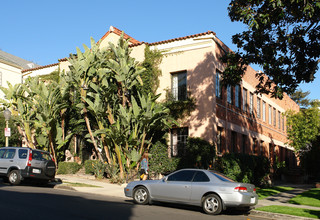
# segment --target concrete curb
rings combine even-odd
[[[280,219],[283,220],[290,220],[294,219],[301,220],[313,220],[316,218],[310,218],[297,216],[285,214],[274,213],[261,211],[255,210],[250,210],[250,217],[252,214],[252,216],[256,215],[257,216],[261,216],[265,218],[276,220]]]
[[[77,191],[77,190],[70,186],[69,186],[62,184],[57,184],[52,188],[57,189],[61,189],[66,190]]]

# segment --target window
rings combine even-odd
[[[169,175],[167,181],[178,181],[191,182],[194,175],[195,171],[191,170],[182,170],[184,171],[179,171],[171,175]]]
[[[278,129],[281,129],[281,114],[279,110],[278,113]]]
[[[231,131],[231,152],[236,152],[237,144],[237,133],[233,131]]]
[[[242,153],[245,154],[246,152],[246,144],[247,136],[246,135],[242,135]]]
[[[264,148],[263,150],[263,145],[264,141],[262,139],[260,142],[260,155],[263,155],[264,151],[263,153]]]
[[[261,112],[260,114],[261,109],[261,105],[260,107],[261,103],[261,100],[258,96],[257,98],[257,116],[260,120],[261,116]]]
[[[252,151],[254,155],[256,152],[256,146],[257,142],[256,144],[257,140],[256,138],[253,138],[253,144]]]
[[[232,88],[229,84],[227,87],[227,102],[230,104],[232,104],[233,93],[232,92]]]
[[[241,94],[240,87],[241,86],[237,85],[235,87],[235,106],[239,108],[240,108],[240,100]]]
[[[263,113],[263,121],[266,121],[266,104],[263,100],[262,111],[263,109],[262,115]]]
[[[3,158],[4,152],[5,154],[6,149],[0,149],[0,158]]]
[[[210,180],[207,175],[203,172],[201,171],[197,171],[193,180],[193,182],[209,182]]]
[[[253,93],[250,92],[249,97],[249,110],[250,114],[253,114]]]
[[[187,72],[185,71],[181,71],[183,72],[173,73],[172,76],[172,94],[175,100],[178,101],[183,101],[187,99]]]
[[[222,138],[222,133],[223,129],[222,127],[218,127],[217,132],[217,154],[220,154],[221,152]]]
[[[221,73],[218,71],[216,71],[216,97],[221,98],[221,78],[220,80],[221,76]]]
[[[7,149],[5,153],[3,154],[2,158],[7,159],[13,159],[15,155],[16,150],[14,149]]]
[[[270,104],[268,110],[269,110],[268,113],[269,116],[268,119],[270,126],[272,123],[272,108]]]
[[[172,156],[183,156],[186,144],[187,144],[188,132],[188,128],[186,127],[184,128],[180,128],[172,129],[171,132],[171,148]]]
[[[243,88],[243,99],[242,108],[245,113],[247,110],[247,89]]]
[[[210,171],[210,173],[220,180],[226,182],[233,182],[235,181],[227,177],[222,174],[215,171]]]
[[[273,108],[273,124],[276,128],[276,110],[277,109]]]
[[[26,149],[19,149],[18,154],[19,152],[19,158],[22,159],[26,159],[28,154],[28,150]]]
[[[282,130],[284,131],[285,130],[284,123],[284,116],[282,116]]]

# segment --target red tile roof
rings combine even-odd
[[[121,35],[123,31],[122,31],[119,29],[112,26],[110,26],[109,31],[99,40],[101,41],[107,37],[110,33],[114,33],[120,36],[121,36]],[[141,42],[124,33],[124,39],[130,39],[129,42],[131,42],[132,44],[136,44]]]
[[[216,33],[212,31],[207,31],[207,32],[191,35],[190,35],[183,37],[176,38],[162,41],[151,43],[149,43],[147,44],[151,46],[154,45],[169,43],[175,41],[185,40],[186,39],[190,38],[199,37],[204,35],[208,35],[211,34],[216,35]]]
[[[44,65],[46,66],[41,66],[29,69],[26,69],[21,71],[22,73],[36,70],[43,69],[45,68],[55,66],[60,64],[58,63],[53,63],[55,64]]]

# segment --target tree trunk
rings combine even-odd
[[[88,131],[90,135],[91,141],[92,141],[96,152],[100,161],[103,161],[100,151],[99,152],[98,147],[93,135],[91,128],[89,119],[87,115],[87,110],[88,109],[84,108],[83,107],[84,117]]]
[[[48,137],[49,135],[49,143],[53,157],[55,164],[56,167],[59,167],[57,165],[57,161],[55,152],[53,142],[51,133],[49,131]]]

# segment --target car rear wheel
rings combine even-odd
[[[139,187],[138,187],[134,190],[133,195],[134,202],[137,204],[140,204],[144,205],[148,204],[149,200],[149,193],[147,189],[145,187],[141,186]]]
[[[20,174],[18,170],[13,170],[9,173],[8,178],[8,180],[11,185],[17,185],[21,182],[21,178]]]
[[[214,215],[220,214],[222,210],[222,204],[221,200],[218,195],[213,194],[209,194],[203,198],[202,207],[205,213],[209,214]]]

